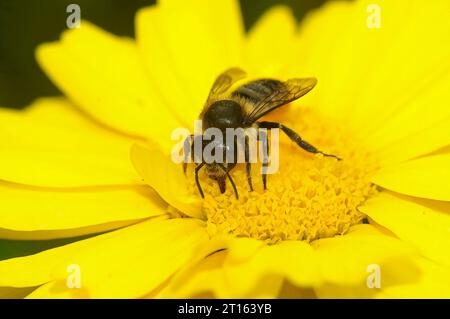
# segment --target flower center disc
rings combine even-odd
[[[370,177],[376,168],[375,164],[349,133],[329,122],[327,123],[311,110],[302,110],[301,122],[291,126],[306,140],[323,151],[342,157],[342,162],[336,159],[308,153],[292,142],[280,131],[279,168],[277,172],[267,176],[267,191],[263,190],[260,164],[252,164],[252,178],[254,191],[250,193],[244,164],[239,164],[230,172],[239,193],[239,200],[236,199],[231,185],[227,179],[227,191],[221,195],[217,183],[206,176],[203,171],[199,178],[205,194],[203,210],[207,219],[207,228],[210,234],[224,232],[243,237],[249,237],[265,241],[271,244],[286,240],[302,240],[309,241],[345,233],[351,226],[362,222],[365,216],[356,208],[376,192],[375,186],[371,184]],[[198,195],[191,168],[188,175],[191,191]]]

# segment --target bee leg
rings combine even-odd
[[[235,195],[236,199],[240,199],[239,198],[238,192],[236,186],[227,169],[225,168],[223,164],[217,164],[226,174],[232,185]]]
[[[319,150],[315,147],[301,138],[299,134],[298,134],[293,130],[287,127],[282,124],[274,122],[262,122],[258,123],[261,128],[265,128],[270,129],[275,128],[279,128],[293,141],[300,147],[308,152],[313,153],[319,153],[327,157],[333,157],[339,160],[341,160],[341,158],[331,154],[327,154]]]
[[[247,178],[250,190],[251,191],[253,191],[251,175],[251,166],[249,152],[249,137],[247,136],[245,136],[245,144],[244,146],[245,150],[245,154],[246,170]]]
[[[262,175],[263,187],[265,191],[267,188],[266,183],[267,185],[267,170],[269,158],[269,150],[268,137],[266,133],[267,132],[260,131],[262,144],[263,157],[262,166]]]
[[[205,163],[203,162],[196,166],[195,171],[195,179],[197,187],[202,198],[204,198],[204,194],[201,186],[199,180],[198,174],[199,170],[203,167]]]
[[[192,153],[191,155],[193,158],[193,142],[191,146],[191,143],[194,135],[190,134],[184,141],[183,154],[184,155],[183,162],[183,172],[186,173],[187,165],[189,157],[190,152]]]

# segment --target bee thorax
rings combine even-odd
[[[242,125],[243,118],[242,109],[240,105],[236,102],[232,100],[220,100],[212,103],[208,109],[203,116],[203,124],[205,129],[210,128],[217,128],[221,130],[228,128],[234,128],[238,127]]]

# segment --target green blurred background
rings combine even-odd
[[[57,40],[61,32],[66,29],[66,19],[68,15],[66,8],[70,3],[77,3],[81,9],[81,18],[88,20],[113,33],[119,35],[134,36],[134,14],[140,8],[155,2],[151,0],[34,0],[0,0],[0,106],[19,108],[25,106],[37,97],[42,96],[59,95],[58,91],[41,71],[35,61],[34,56],[34,50],[37,45],[43,42]],[[241,0],[241,6],[247,30],[266,9],[276,4],[284,4],[290,6],[299,21],[310,10],[323,4],[326,0]]]
[[[155,3],[151,0],[0,0],[0,106],[7,107],[22,108],[38,97],[43,96],[60,95],[59,91],[47,78],[37,65],[34,58],[34,50],[37,45],[43,42],[57,40],[61,32],[66,29],[66,7],[73,2],[81,6],[81,18],[88,20],[115,34],[125,36],[134,37],[134,14],[139,8]],[[300,21],[308,11],[323,4],[326,0],[241,0],[241,6],[247,30],[266,9],[276,4],[284,4],[291,7],[296,17]],[[20,241],[0,240],[0,260],[4,259],[32,254],[36,252],[72,242],[81,238],[72,238],[49,241]]]

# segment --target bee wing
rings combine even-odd
[[[208,102],[219,97],[228,90],[229,90],[234,83],[243,78],[246,77],[246,72],[239,68],[230,68],[218,76],[215,81],[210,91],[208,98]]]
[[[306,94],[316,85],[317,81],[315,78],[301,78],[297,79],[291,79],[284,82],[271,79],[262,79],[250,82],[241,86],[232,93],[232,96],[242,98],[250,102],[253,106],[253,108],[247,112],[244,121],[245,124],[251,124],[266,114],[279,107],[295,100]]]

